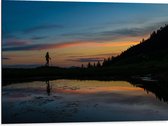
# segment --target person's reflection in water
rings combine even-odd
[[[49,97],[51,93],[50,93],[52,88],[49,82],[49,80],[46,80],[46,85],[47,83],[46,90]]]

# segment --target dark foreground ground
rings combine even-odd
[[[36,68],[3,68],[2,71],[2,84],[5,85],[10,83],[21,82],[39,80],[43,80],[64,79],[72,79],[91,80],[134,80],[138,81],[139,80],[143,78],[141,77],[147,77],[153,80],[156,80],[162,82],[168,82],[168,67],[166,66],[155,66],[151,66],[140,64],[136,65],[127,65],[108,67],[88,68],[69,68],[49,67],[44,67],[44,66]]]

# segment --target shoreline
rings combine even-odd
[[[151,78],[148,80],[146,80],[142,79],[147,77],[140,77],[142,76],[136,77],[136,78],[132,76],[128,77],[129,76],[125,77],[116,77],[112,76],[106,77],[108,76],[96,77],[65,77],[61,76],[63,77],[59,76],[52,76],[48,77],[33,77],[17,78],[9,78],[5,80],[3,78],[2,82],[2,86],[4,86],[17,83],[31,82],[36,81],[49,81],[61,79],[79,80],[90,80],[105,81],[125,81],[139,83],[148,83],[152,82],[153,83],[157,83],[161,81],[158,80],[154,80],[154,82]]]
[[[109,67],[103,68],[64,68],[52,67],[48,67],[28,68],[2,68],[2,86],[13,83],[21,82],[34,81],[44,81],[48,80],[65,79],[70,79],[89,80],[107,80],[105,81],[114,80],[125,80],[127,81],[132,80],[140,82],[154,82],[155,84],[155,81],[162,82],[168,82],[167,74],[167,67],[166,69],[162,68],[163,69],[155,68],[145,68],[141,67],[125,66],[113,66],[115,67],[107,68]]]

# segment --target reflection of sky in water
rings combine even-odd
[[[168,119],[168,104],[158,101],[152,93],[147,94],[143,89],[139,88],[133,86],[127,82],[123,81],[93,81],[89,80],[85,81],[73,80],[55,80],[49,82],[50,94],[48,96],[47,89],[47,85],[45,81],[43,82],[38,81],[34,82],[29,82],[9,85],[2,88],[2,106],[3,120],[10,122],[48,122],[71,121],[104,121],[127,120],[157,120]]]

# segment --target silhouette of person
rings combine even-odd
[[[49,57],[49,52],[47,52],[45,57],[46,59],[46,66],[49,66],[49,60],[51,60],[50,55]]]
[[[50,86],[49,80],[46,80],[46,85],[47,83],[46,90],[47,93],[49,97],[50,96],[51,88],[51,84]]]

